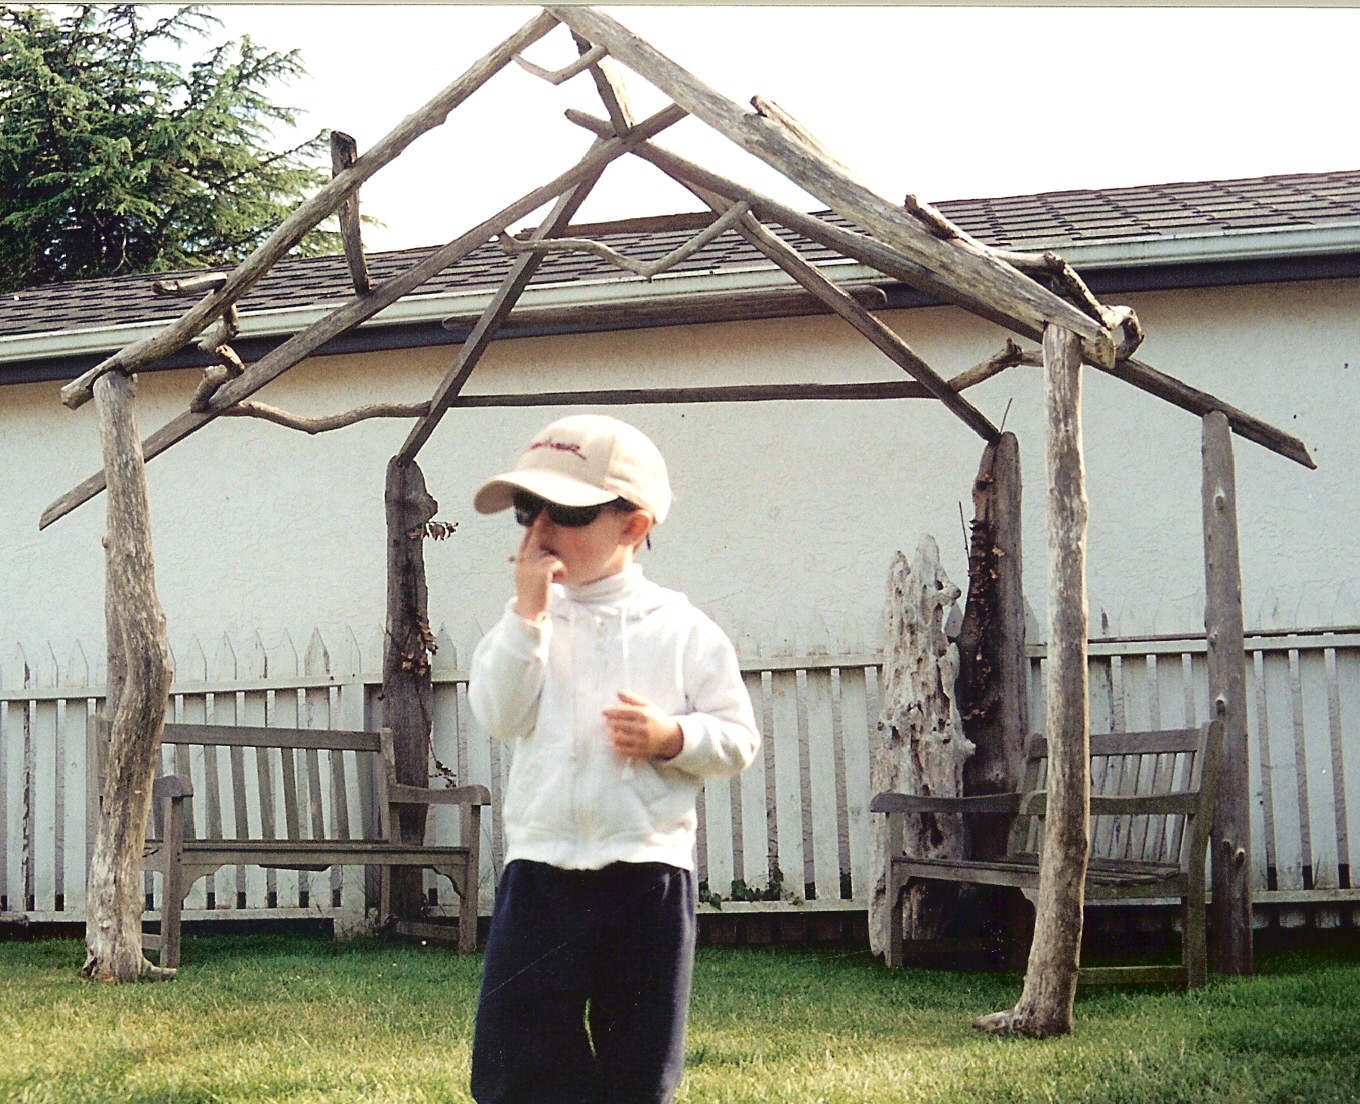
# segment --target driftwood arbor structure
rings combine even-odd
[[[1201,416],[1212,415],[1216,475],[1206,478],[1206,514],[1214,517],[1210,613],[1229,608],[1235,586],[1230,463],[1222,439],[1228,429],[1311,467],[1301,442],[1133,358],[1141,333],[1131,310],[1100,304],[1059,257],[1003,254],[971,238],[913,196],[900,206],[874,194],[779,107],[756,97],[750,112],[716,93],[609,17],[591,8],[546,8],[363,155],[337,135],[332,182],[305,203],[235,272],[194,289],[207,295],[162,333],[127,347],[63,388],[63,402],[77,408],[111,377],[133,374],[199,337],[220,359],[187,410],[141,442],[118,445],[102,470],[50,506],[39,523],[46,526],[115,483],[115,459],[134,469],[220,416],[259,415],[312,433],[378,415],[417,419],[388,469],[389,597],[385,693],[403,771],[426,776],[428,683],[423,567],[412,545],[434,512],[415,459],[444,414],[454,406],[930,396],[944,404],[992,448],[1002,439],[995,425],[962,394],[967,387],[1019,363],[1044,364],[1052,585],[1048,716],[1053,768],[1039,920],[1025,991],[1017,1008],[993,1018],[991,1027],[1046,1033],[1068,1029],[1076,977],[1087,795],[1084,556],[1086,525],[1080,430],[1080,381],[1083,362]],[[898,364],[910,378],[899,383],[812,386],[771,385],[466,397],[460,391],[549,249],[589,249],[646,278],[728,229],[736,232]],[[605,109],[601,119],[570,110],[567,117],[594,137],[578,164],[432,253],[408,271],[373,285],[358,241],[357,198],[360,185],[512,60],[555,84],[588,71]],[[249,401],[256,392],[336,336],[358,325],[493,238],[515,256],[509,272],[428,403],[364,408],[325,419],[304,419]],[[1011,343],[984,364],[946,381],[851,294],[829,281],[768,228],[774,224],[1043,345],[1042,356]],[[340,209],[355,297],[246,368],[229,352],[235,303],[308,229]],[[624,153],[644,159],[688,188],[716,213],[711,227],[670,257],[645,267],[570,234],[571,218],[602,171]],[[782,173],[845,219],[853,230],[798,211],[667,151],[651,139],[691,114]],[[1240,883],[1214,897],[1250,930],[1244,812],[1215,833],[1217,865],[1242,872]],[[524,60],[522,52],[561,22],[571,31],[579,57],[553,72]],[[673,104],[640,123],[633,117],[615,64],[624,65],[667,95]],[[1225,681],[1243,663],[1239,635],[1211,627]],[[155,751],[157,722],[146,717],[137,725],[114,723],[115,737]],[[90,925],[91,958],[101,972],[127,977],[126,970],[105,963],[101,917]],[[551,202],[551,211],[526,238],[506,236],[511,225]],[[110,789],[105,807],[128,806],[136,779]],[[1212,694],[1229,718],[1240,702],[1219,683]],[[126,508],[110,494],[110,523]],[[143,533],[140,562],[150,565],[149,538]],[[164,698],[163,686],[148,678],[149,694]]]

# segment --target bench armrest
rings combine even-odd
[[[492,803],[489,791],[485,786],[474,784],[448,789],[436,789],[389,783],[387,787],[389,805],[457,805],[484,806]]]
[[[1200,795],[1197,791],[1147,795],[1131,795],[1091,796],[1089,815],[1142,815],[1193,814],[1199,811]],[[1021,811],[1023,815],[1046,815],[1047,792],[1042,790],[1026,795]]]
[[[192,797],[194,793],[191,781],[187,778],[174,774],[160,776],[154,779],[152,790],[153,800],[162,798],[179,799]]]
[[[1021,794],[1010,793],[956,797],[913,795],[889,792],[874,795],[870,807],[871,812],[888,813],[941,813],[952,814],[975,813],[1015,813],[1020,809]]]

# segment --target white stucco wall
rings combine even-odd
[[[983,446],[973,434],[932,401],[658,406],[613,409],[654,437],[671,465],[678,503],[644,560],[652,577],[686,591],[734,635],[778,647],[875,645],[888,562],[895,548],[911,552],[923,532],[937,537],[948,573],[963,586],[967,571],[958,503],[971,517],[970,486]],[[369,669],[384,614],[383,487],[385,462],[404,438],[409,422],[371,422],[314,438],[254,420],[221,419],[149,465],[158,578],[177,658],[199,643],[209,657],[224,632],[239,646],[257,634],[271,654],[288,638],[300,654],[315,628],[335,651],[354,633]],[[1352,623],[1360,619],[1360,522],[1353,487],[1360,432],[1360,283],[1353,279],[1131,296],[1148,333],[1142,359],[1302,437],[1320,466],[1316,473],[1236,439],[1247,626]],[[1089,369],[1083,414],[1091,514],[1088,577],[1094,632],[1131,633],[1202,627],[1199,419]],[[77,640],[94,663],[102,647],[102,497],[39,534],[41,509],[100,466],[93,406],[71,413],[58,403],[56,384],[0,389],[0,679],[12,679],[16,644],[31,664],[64,665]],[[482,392],[768,381],[897,380],[899,371],[837,320],[816,318],[509,341],[494,345],[467,390]],[[558,410],[457,410],[447,416],[420,459],[443,519],[460,522],[455,538],[427,545],[432,620],[463,643],[496,617],[510,589],[506,557],[517,539],[508,517],[482,518],[468,504],[479,480],[512,463],[520,445]],[[453,352],[429,349],[396,354],[324,358],[299,366],[258,398],[303,413],[330,412],[368,401],[427,399]],[[1046,620],[1041,372],[1017,367],[967,393],[985,413],[1018,433],[1026,476],[1025,587],[1040,626]],[[883,318],[946,376],[1000,349],[1003,332],[949,308],[889,313]],[[198,373],[164,372],[141,377],[138,409],[144,435],[186,407]]]

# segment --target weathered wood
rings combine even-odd
[[[1310,469],[1316,469],[1316,464],[1301,440],[1203,391],[1174,378],[1134,358],[1119,361],[1112,367],[1103,370],[1153,395],[1201,417],[1217,411],[1225,415],[1233,431],[1237,434]]]
[[[534,394],[460,395],[453,405],[460,407],[479,408],[570,405],[640,405],[673,403],[746,402],[809,400],[925,399],[934,397],[915,381],[896,382],[844,384],[783,384],[653,389],[586,390],[563,392],[542,392]],[[958,389],[978,382],[976,378],[966,378],[973,368],[953,379],[960,381]]]
[[[392,735],[395,782],[410,786],[427,786],[433,699],[430,659],[436,645],[429,622],[428,595],[423,553],[425,525],[435,516],[439,505],[427,492],[422,472],[416,462],[394,457],[388,464],[385,493],[387,533],[387,608],[383,658],[384,724]],[[418,915],[423,901],[419,869],[391,871],[391,906],[394,915],[410,918]],[[423,805],[402,806],[394,826],[393,839],[408,844],[424,842],[427,812]]]
[[[540,265],[542,258],[536,254],[528,254],[515,261],[472,332],[464,342],[454,363],[440,383],[430,401],[430,411],[413,426],[397,455],[404,459],[413,459],[440,421]],[[549,216],[533,232],[530,240],[540,240],[559,232],[567,226],[611,158],[599,159],[593,171],[583,173],[566,188],[557,189],[558,200]],[[673,105],[651,116],[621,137],[597,140],[580,165],[596,162],[608,149],[617,157],[632,144],[662,130],[683,118],[684,112]]]
[[[1025,616],[1022,577],[1021,506],[1022,490],[1018,440],[1008,432],[985,449],[972,490],[974,511],[969,552],[969,584],[962,624],[957,640],[959,655],[958,697],[964,733],[977,750],[963,766],[963,793],[973,795],[1013,793],[1020,784],[1028,720],[1028,661],[1025,655]],[[1004,817],[976,817],[970,822],[972,858],[993,859],[1005,853],[1009,825]]]
[[[406,271],[377,286],[370,295],[354,300],[294,335],[217,392],[209,409],[202,413],[184,412],[142,442],[145,459],[150,460],[216,418],[224,410],[251,395],[334,338],[357,326],[442,270],[458,262],[516,221],[591,175],[624,152],[632,142],[643,140],[683,117],[677,109],[666,109],[640,124],[628,136],[593,148],[581,162],[549,183],[529,193]],[[105,490],[105,476],[101,470],[52,503],[41,515],[40,530]]]
[[[1018,319],[1009,318],[942,279],[926,267],[874,239],[836,227],[818,217],[798,211],[648,142],[643,142],[631,151],[682,182],[697,184],[733,201],[746,200],[760,219],[788,227],[803,236],[932,295],[1030,337],[1040,338],[1042,331]],[[1217,409],[1226,413],[1236,433],[1309,468],[1317,467],[1301,440],[1207,393],[1192,387],[1130,356],[1109,367],[1092,357],[1087,362],[1147,392],[1200,416]],[[568,110],[567,119],[595,133],[608,132],[608,124],[579,111]],[[1122,328],[1116,340],[1117,347],[1126,347],[1132,339]]]
[[[597,63],[591,66],[591,75],[602,103],[605,107],[615,134],[621,135],[636,123],[620,70],[612,59],[606,56],[599,59]],[[579,51],[583,55],[593,50],[592,45],[578,35],[572,34]]]
[[[1205,887],[1204,868],[1217,786],[1216,764],[1221,760],[1223,722],[1215,721],[1196,729],[1121,734],[1123,746],[1136,760],[1159,755],[1166,746],[1184,751],[1182,772],[1136,771],[1129,794],[1090,798],[1096,850],[1085,867],[1085,900],[1129,903],[1156,900],[1180,901],[1182,913],[1181,965],[1174,967],[1119,967],[1079,973],[1080,984],[1171,982],[1190,989],[1204,986]],[[869,808],[899,823],[905,814],[924,810],[962,813],[988,802],[1017,815],[1005,855],[989,860],[957,860],[896,857],[884,873],[892,893],[921,879],[1019,890],[1033,901],[1042,879],[1040,856],[1031,850],[1033,818],[1047,813],[1048,795],[1045,789],[1047,741],[1033,737],[1027,742],[1021,787],[1017,792],[959,799],[913,797],[895,793],[876,794]],[[1129,858],[1107,829],[1110,822],[1134,814],[1172,816],[1184,832],[1160,835],[1143,858]],[[1026,937],[1023,917],[1009,935],[1023,947]],[[1091,761],[1094,765],[1103,749],[1092,742]]]
[[[1104,363],[1112,363],[1114,347],[1105,327],[968,241],[941,242],[903,211],[839,169],[836,163],[823,156],[819,147],[800,138],[800,128],[788,127],[779,116],[747,112],[717,93],[608,16],[592,8],[560,6],[545,9],[590,42],[607,46],[611,55],[655,85],[692,114],[774,168],[847,219],[961,287],[1031,332],[1050,322],[1065,326],[1088,343],[1090,356]]]
[[[530,62],[519,54],[514,55],[514,61],[527,72],[555,86],[563,83],[594,65],[608,55],[607,49],[601,46],[595,46],[590,48],[573,62],[557,70],[549,70]]]
[[[178,350],[210,324],[320,222],[334,212],[352,191],[402,152],[415,139],[444,122],[450,112],[510,62],[512,56],[549,32],[558,21],[542,11],[402,122],[349,167],[303,203],[235,269],[221,287],[160,333],[129,345],[62,388],[62,401],[73,410],[89,400],[95,378],[111,370],[134,372]]]
[[[957,648],[944,634],[945,615],[960,593],[944,574],[934,539],[924,536],[911,563],[901,551],[893,555],[885,605],[882,711],[871,737],[871,790],[948,797],[962,796],[962,764],[973,749],[964,736],[954,693],[958,664]],[[893,941],[904,931],[912,938],[939,938],[952,918],[956,889],[929,884],[915,886],[906,902],[891,896],[885,878],[876,881],[869,904],[870,949],[894,961]],[[882,821],[874,822],[870,868],[885,872],[888,859],[902,853],[915,857],[962,859],[965,855],[964,824],[959,814],[923,813],[892,829]]]
[[[105,541],[108,620],[117,626],[111,670],[118,669],[123,678],[112,717],[106,777],[89,867],[86,932],[87,959],[81,972],[86,976],[115,981],[174,976],[151,965],[141,953],[140,919],[143,907],[139,871],[154,772],[172,677],[164,614],[156,592],[147,487],[133,404],[133,382],[121,373],[111,373],[96,380],[95,396],[105,468],[109,474],[108,527]]]
[[[685,185],[694,184],[721,195],[729,201],[749,201],[753,212],[763,221],[782,225],[821,245],[860,262],[932,296],[1032,338],[1041,339],[1043,329],[1013,319],[945,279],[931,269],[874,238],[835,225],[815,215],[800,212],[761,193],[711,171],[650,142],[640,143],[630,151]],[[609,123],[574,109],[565,111],[566,119],[599,136],[612,133]]]
[[[190,744],[207,747],[280,748],[378,752],[381,746],[378,733],[364,730],[325,730],[256,726],[173,723],[164,724],[162,742],[166,744]]]
[[[627,299],[599,304],[575,304],[564,307],[530,307],[520,303],[505,324],[521,331],[617,329],[699,324],[831,313],[828,307],[799,287],[779,287],[747,292],[702,292]],[[847,292],[868,309],[881,309],[887,305],[887,295],[875,285],[857,284],[846,287]],[[450,316],[442,321],[443,328],[454,332],[469,331],[480,317],[480,312]]]
[[[221,412],[224,417],[253,417],[273,422],[282,426],[312,435],[345,427],[374,418],[409,418],[420,417],[429,411],[429,402],[369,404],[336,414],[312,417],[297,415],[266,404],[247,401]]]
[[[1218,973],[1250,975],[1253,971],[1250,802],[1246,716],[1246,668],[1235,481],[1235,469],[1229,419],[1220,411],[1204,417],[1202,453],[1202,497],[1206,595],[1205,619],[1210,700],[1214,715],[1224,720],[1225,730],[1219,799],[1213,824],[1213,964]]]
[[[653,262],[638,262],[600,241],[582,238],[545,239],[522,241],[506,234],[499,235],[498,240],[504,251],[512,255],[535,253],[578,251],[590,252],[609,263],[649,280],[693,255],[726,232],[749,211],[749,205],[735,204],[720,212],[719,217],[688,240]]]
[[[161,873],[160,936],[143,935],[143,948],[160,950],[160,964],[172,969],[178,962],[183,902],[194,884],[225,866],[249,866],[271,871],[320,871],[338,866],[396,868],[416,872],[429,868],[449,878],[459,896],[459,950],[475,950],[481,809],[491,801],[487,788],[476,784],[449,790],[392,784],[394,752],[389,732],[311,730],[168,724],[166,738],[182,747],[201,746],[209,763],[219,747],[252,747],[267,777],[280,770],[288,838],[276,838],[275,801],[279,799],[267,785],[247,796],[244,771],[217,778],[205,773],[205,791],[196,800],[239,809],[233,838],[225,838],[221,823],[210,821],[197,832],[191,812],[195,789],[186,775],[172,774],[157,779],[153,787],[161,832],[146,843],[142,868]],[[393,839],[393,823],[403,808],[435,804],[459,806],[463,833],[459,845],[427,844],[422,840],[406,843]],[[351,821],[345,811],[353,798],[372,800],[378,811],[377,826],[366,816]],[[348,771],[334,769],[341,749],[352,754],[360,795],[348,793]],[[328,752],[332,768],[325,783],[317,776],[318,752]],[[299,786],[296,767],[298,749],[305,749],[309,777]],[[309,830],[306,839],[299,829],[304,823]]]
[[[842,318],[916,380],[975,432],[989,442],[996,440],[1000,433],[985,416],[954,390],[894,332],[874,317],[845,292],[812,266],[791,247],[765,228],[753,215],[744,214],[737,226],[744,239]],[[720,197],[703,189],[689,186],[700,198],[723,217],[740,210],[749,211],[749,204],[743,202],[730,206]]]
[[[973,1026],[988,1032],[1013,1032],[1041,1036],[1070,1033],[1078,972],[1089,839],[1089,722],[1085,553],[1088,520],[1080,414],[1082,349],[1076,335],[1054,325],[1045,334],[1046,467],[1048,480],[1047,539],[1050,583],[1046,723],[1050,754],[1047,783],[1049,810],[1044,822],[1042,861],[1036,906],[1036,925],[1022,995],[1014,1008],[979,1018]]]
[[[227,283],[228,273],[211,273],[177,280],[153,280],[152,289],[154,294],[162,296],[187,296],[214,292],[221,289]]]
[[[364,295],[371,291],[372,285],[362,244],[359,190],[357,186],[345,198],[339,208],[339,222],[343,248],[356,294]],[[333,176],[338,176],[353,165],[357,157],[357,143],[353,137],[341,131],[331,130],[330,138]]]

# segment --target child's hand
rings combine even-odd
[[[683,735],[678,721],[644,698],[621,690],[617,695],[622,705],[602,710],[614,751],[626,760],[673,759],[683,749]]]
[[[551,584],[565,576],[566,567],[553,552],[543,547],[539,538],[539,525],[537,521],[526,530],[516,555],[513,559],[517,600],[514,608],[517,615],[529,621],[540,621],[546,613],[551,592]]]

